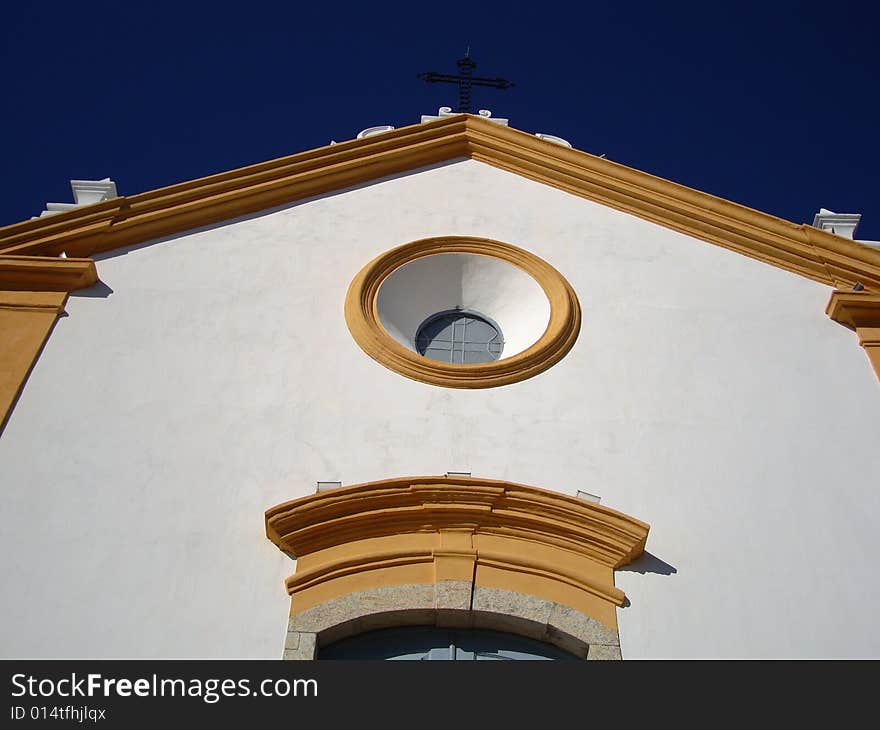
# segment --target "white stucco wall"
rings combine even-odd
[[[616,577],[632,604],[618,612],[623,657],[880,656],[878,554],[880,387],[854,334],[824,316],[829,289],[787,272],[473,161],[462,160],[100,257],[97,266],[103,284],[70,299],[0,439],[0,547],[5,557],[0,653],[7,657],[280,657],[289,603],[282,582],[295,566],[264,537],[263,514],[267,507],[312,492],[316,481],[340,479],[349,484],[400,475],[464,471],[573,493],[579,489],[602,496],[602,503],[652,524],[646,559]],[[568,278],[581,300],[584,326],[567,358],[536,378],[502,388],[477,391],[450,390],[406,380],[366,357],[347,332],[341,308],[349,281],[368,260],[402,242],[445,234],[486,236],[514,244],[545,258]]]

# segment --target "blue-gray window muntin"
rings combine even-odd
[[[553,645],[522,636],[487,630],[452,630],[433,627],[402,627],[373,631],[348,638],[321,648],[318,658],[336,660],[563,660],[578,660],[575,656]]]
[[[416,349],[419,354],[439,361],[456,364],[470,364],[490,362],[499,359],[505,343],[500,329],[496,323],[484,315],[469,310],[455,309],[434,314],[427,318],[418,328],[415,340]]]

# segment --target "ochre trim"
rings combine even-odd
[[[797,224],[655,176],[579,151],[561,147],[516,130],[469,118],[472,133],[468,138],[472,158],[639,217],[828,285],[844,287],[859,281],[868,289],[880,291],[880,250],[804,224]]]
[[[466,124],[463,116],[436,124],[417,125],[382,135],[337,144],[131,196],[125,196],[16,224],[0,229],[0,253],[57,255],[62,249],[69,255],[86,256],[215,223],[379,178],[467,155]]]
[[[95,284],[97,280],[94,262],[88,259],[57,258],[22,256],[0,256],[0,429],[5,424],[11,410],[58,316],[63,313],[68,292]]]
[[[63,312],[64,304],[68,295],[63,292],[0,291],[0,429],[4,424],[59,314]]]
[[[69,292],[90,286],[98,281],[95,265],[91,259],[57,258],[30,256],[7,256],[0,256],[0,290]]]
[[[847,290],[859,281],[869,291],[880,291],[880,251],[804,224],[796,224],[577,150],[569,149],[471,115],[457,115],[357,140],[353,140],[136,195],[123,197],[0,228],[0,254],[47,255],[89,255],[202,226],[435,163],[457,158],[474,159],[614,208],[832,286]]]
[[[265,517],[267,536],[281,549],[297,556],[297,572],[286,581],[294,615],[341,596],[391,586],[456,582],[532,595],[572,608],[616,629],[615,606],[623,605],[626,596],[613,583],[613,570],[638,557],[644,549],[649,526],[612,509],[554,492],[496,480],[470,478],[408,477],[363,484],[308,496],[270,508]]]
[[[57,315],[63,312],[66,299],[66,292],[42,291],[13,291],[0,291],[0,310],[11,311],[21,311]],[[10,331],[0,330],[5,335],[11,335]]]
[[[878,378],[880,378],[880,294],[861,291],[834,291],[825,310],[830,318],[855,330],[859,338],[859,342],[866,352]]]
[[[523,380],[544,371],[560,360],[570,350],[578,336],[581,320],[580,306],[572,288],[562,275],[549,264],[533,254],[509,244],[482,238],[451,236],[425,239],[404,244],[382,254],[366,265],[350,283],[345,302],[345,316],[349,330],[360,347],[371,357],[389,369],[415,380],[445,387],[466,388],[482,388],[499,386]],[[378,315],[377,300],[381,285],[390,274],[407,263],[426,256],[451,253],[468,253],[497,258],[519,267],[534,278],[543,289],[550,303],[550,319],[544,334],[529,348],[511,357],[487,363],[465,365],[446,363],[422,356],[395,341],[382,326]]]

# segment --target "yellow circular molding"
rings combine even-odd
[[[544,260],[524,250],[502,242],[483,238],[453,236],[424,239],[408,243],[385,252],[366,265],[350,284],[345,303],[345,316],[348,327],[357,344],[372,358],[391,370],[414,380],[444,387],[465,388],[487,388],[518,382],[543,372],[564,357],[576,341],[580,329],[581,315],[579,303],[572,287],[560,273]],[[511,357],[487,363],[465,365],[446,363],[419,355],[394,340],[381,324],[377,308],[377,298],[381,285],[395,270],[417,259],[438,254],[452,253],[474,254],[495,258],[517,266],[536,280],[548,298],[550,306],[549,322],[542,336],[527,349]]]

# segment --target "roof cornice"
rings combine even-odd
[[[272,542],[300,558],[315,552],[360,540],[433,530],[475,529],[485,534],[499,534],[518,537],[536,544],[548,544],[578,553],[610,568],[618,568],[637,558],[644,550],[650,525],[618,511],[557,492],[500,480],[469,477],[416,476],[401,477],[355,485],[306,496],[274,506],[265,512],[266,534]]]
[[[33,256],[0,256],[0,291],[54,292],[69,292],[88,287],[98,282],[95,264],[91,259],[56,258]]]
[[[880,251],[805,224],[796,224],[578,150],[569,149],[471,115],[457,115],[356,140],[344,142],[132,196],[127,196],[0,228],[0,255],[57,256],[61,251],[83,257],[221,221],[451,159],[468,157],[642,218],[843,290],[859,282],[869,291],[880,291]]]

